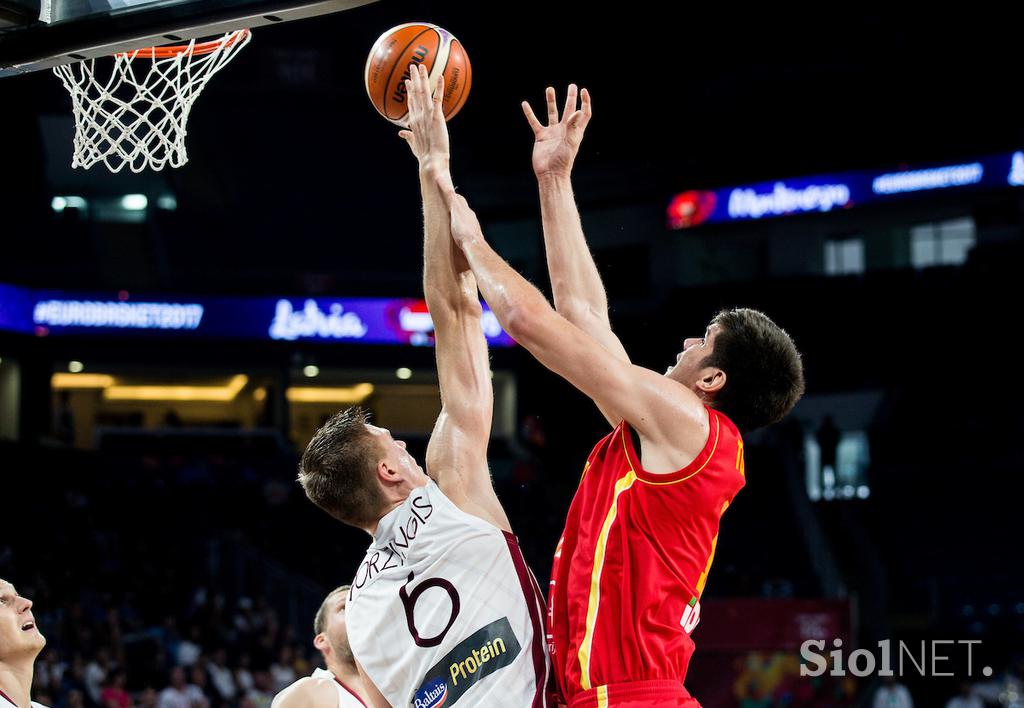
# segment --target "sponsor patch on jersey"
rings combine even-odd
[[[485,677],[496,672],[512,663],[522,650],[507,618],[502,618],[480,629],[462,641],[432,667],[427,673],[420,687],[414,695],[413,708],[437,708],[442,705],[453,705],[470,688]]]
[[[446,682],[441,677],[432,681],[425,682],[415,694],[413,704],[414,708],[438,708],[446,703],[448,696],[448,687]]]

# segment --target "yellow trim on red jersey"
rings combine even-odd
[[[580,485],[585,478],[590,467],[590,462],[588,459],[585,463],[581,476],[580,481]]]
[[[608,688],[605,684],[597,688],[597,708],[608,708],[609,704],[608,695]]]
[[[578,652],[578,658],[581,669],[581,686],[584,691],[592,689],[589,672],[590,656],[595,633],[597,612],[600,604],[600,583],[608,537],[617,515],[617,502],[620,495],[631,487],[638,477],[630,464],[630,471],[615,483],[613,499],[597,541],[592,572],[591,584],[586,621],[586,631]]]
[[[682,479],[668,482],[656,482],[650,481],[640,478],[639,481],[652,486],[666,486],[680,483],[686,481],[701,472],[709,463],[713,458],[717,449],[718,443],[720,438],[721,424],[720,418],[716,415],[713,415],[717,424],[715,436],[715,441],[712,449],[708,457],[702,465],[696,470]],[[623,437],[623,443],[625,446],[625,440]]]
[[[715,555],[719,535],[717,532],[713,539],[710,553],[706,567],[699,578],[696,589],[698,597],[702,595]],[[729,501],[725,501],[720,511],[719,520],[729,505]]]

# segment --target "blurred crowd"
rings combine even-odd
[[[282,623],[264,598],[230,597],[197,590],[180,616],[167,616],[153,625],[144,620],[138,608],[130,604],[108,607],[75,604],[66,610],[39,608],[38,621],[49,643],[37,663],[33,688],[34,700],[56,708],[128,708],[133,706],[164,708],[266,708],[279,691],[317,666],[319,657],[306,637],[298,637],[295,629]],[[312,637],[311,627],[304,632]]]

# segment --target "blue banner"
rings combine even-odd
[[[158,297],[141,297],[123,292],[113,294],[77,293],[49,290],[36,290],[0,284],[0,330],[44,336],[57,335],[147,336],[257,339],[287,341],[317,341],[355,344],[434,345],[434,335],[432,319],[423,300],[392,298],[332,298]],[[498,347],[514,346],[514,342],[502,329],[493,313],[484,305],[482,327],[489,344]]]
[[[667,224],[670,229],[687,229],[703,224],[743,221],[810,213],[825,213],[871,203],[889,202],[928,192],[973,189],[989,189],[1024,186],[1024,151],[991,156],[968,162],[886,172],[855,171],[781,180],[715,190],[691,190],[678,194],[672,199],[667,211]]]

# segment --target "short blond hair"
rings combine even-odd
[[[349,585],[342,585],[331,591],[324,599],[315,616],[313,626],[315,635],[319,635],[325,631],[327,622],[328,606],[332,599],[341,593],[347,593],[351,586]]]

